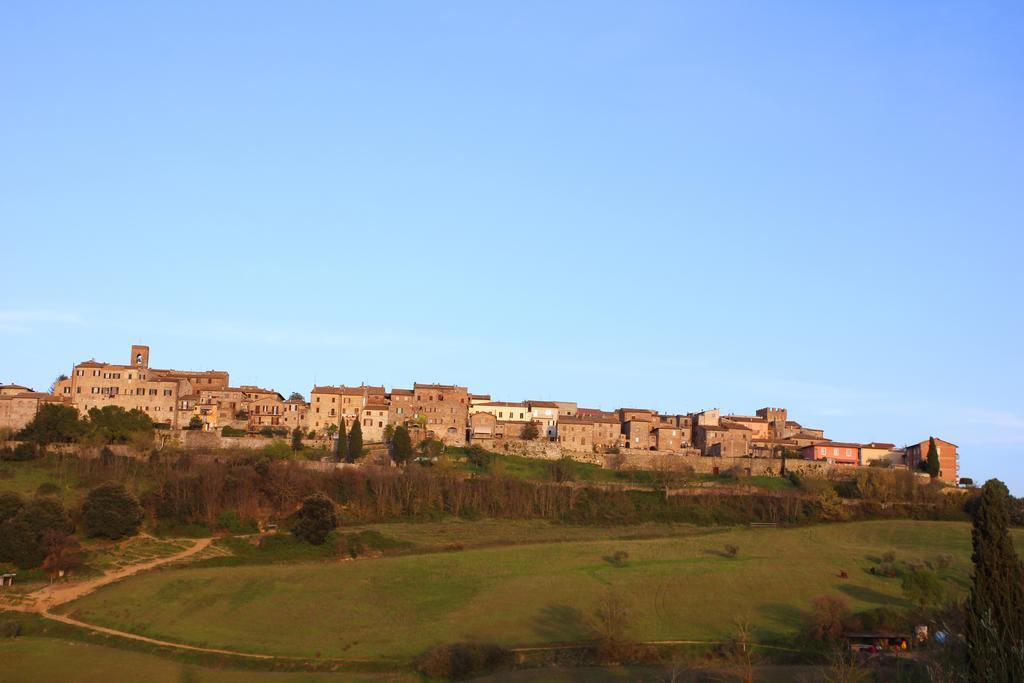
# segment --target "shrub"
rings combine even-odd
[[[884,563],[894,563],[896,558],[896,554],[894,550],[887,550],[882,554],[881,558]]]
[[[21,625],[20,621],[14,620],[6,620],[1,622],[0,623],[0,637],[7,638],[17,638],[21,633]]]
[[[259,430],[260,435],[266,438],[271,438],[274,436],[274,432],[271,427],[267,426],[269,427],[264,427]]]
[[[277,439],[263,447],[260,452],[269,458],[275,460],[281,460],[289,458],[293,452],[289,444],[283,440]]]
[[[108,483],[99,486],[90,491],[82,505],[82,518],[85,523],[87,533],[91,536],[100,536],[116,540],[135,535],[141,526],[144,515],[143,511],[136,498],[120,484]]]
[[[36,459],[40,454],[41,449],[34,442],[23,442],[12,448],[4,448],[0,453],[0,460],[19,462]]]
[[[935,558],[934,563],[936,568],[941,569],[948,569],[954,564],[955,560],[954,556],[949,554],[941,554]]]
[[[724,544],[724,555],[729,558],[733,558],[737,556],[739,551],[739,547],[735,545],[731,544]]]
[[[14,492],[5,492],[0,495],[0,524],[14,518],[25,506],[25,501],[20,495]]]
[[[575,463],[570,457],[563,457],[549,464],[549,476],[551,480],[558,483],[575,481]]]
[[[229,426],[224,426],[221,430],[221,435],[225,437],[238,437],[245,436],[247,432],[243,429],[239,429]]]
[[[480,675],[499,666],[510,664],[514,660],[511,652],[497,645],[482,643],[455,643],[434,648],[418,658],[415,663],[416,671],[428,677],[433,678],[459,680]]]
[[[37,487],[36,494],[38,496],[43,496],[54,495],[60,492],[60,487],[51,482],[44,482]]]
[[[469,463],[476,467],[483,469],[487,469],[491,463],[494,455],[476,443],[469,447],[466,452],[466,457]]]
[[[807,634],[810,639],[821,642],[837,642],[842,636],[851,616],[851,611],[848,603],[843,597],[826,595],[812,599],[811,610],[804,615]]]
[[[323,545],[331,531],[337,527],[337,518],[332,501],[322,494],[315,494],[305,499],[301,508],[296,514],[297,520],[292,529],[292,533],[298,538],[313,545]]]
[[[615,566],[619,567],[626,566],[629,556],[628,552],[620,550],[618,550],[606,559]]]

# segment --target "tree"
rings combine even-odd
[[[940,464],[938,452],[935,442],[934,437],[930,437],[929,442],[929,446],[927,456],[927,472],[933,479],[939,476],[940,472]]]
[[[21,514],[0,526],[0,562],[10,562],[22,569],[27,569],[39,566],[45,558],[45,553],[37,535]]]
[[[1024,570],[1015,550],[1009,531],[1008,490],[1000,480],[992,479],[983,485],[981,497],[974,514],[972,536],[974,570],[965,623],[968,666],[972,681],[997,681],[1024,680]]]
[[[383,433],[383,440],[385,444],[390,444],[394,437],[395,431],[395,426],[390,423],[384,426]]]
[[[22,430],[20,437],[43,446],[53,443],[70,443],[81,437],[83,433],[83,425],[79,419],[77,410],[73,407],[59,404],[49,403],[41,405],[32,421]]]
[[[289,401],[295,400],[300,401],[304,401],[304,397],[301,393],[297,392],[291,392],[288,398]]]
[[[412,456],[413,449],[410,436],[407,427],[399,425],[395,430],[391,445],[391,456],[394,462],[400,465],[404,465],[408,463]]]
[[[292,433],[292,438],[291,443],[293,451],[300,451],[303,447],[303,433],[300,427],[296,426]]]
[[[328,536],[337,526],[337,519],[332,501],[322,494],[315,494],[306,498],[296,515],[297,520],[292,529],[292,533],[298,538],[313,545],[322,545],[326,540]]]
[[[202,429],[204,423],[201,417],[197,415],[193,415],[190,419],[188,425],[188,430],[197,430]]]
[[[106,443],[127,443],[142,437],[152,437],[154,430],[153,422],[145,412],[135,409],[128,411],[119,406],[109,405],[102,408],[93,408],[89,410],[84,428],[90,438],[97,442]],[[192,427],[194,422],[190,421],[190,428],[202,428],[202,420],[194,416],[193,421],[198,420],[198,426]]]
[[[25,506],[25,501],[20,495],[14,492],[5,492],[0,495],[0,524],[9,521],[18,515]]]
[[[363,448],[363,440],[361,430],[361,426],[359,420],[354,420],[350,433],[348,437],[348,443],[347,462],[353,462],[358,458],[362,456]]]
[[[902,581],[902,590],[906,599],[916,604],[921,608],[937,605],[945,598],[945,590],[941,581],[935,573],[930,571],[912,571],[905,575]]]
[[[539,427],[535,421],[530,421],[523,426],[520,435],[523,440],[533,441],[539,437]]]
[[[851,610],[847,601],[843,597],[826,595],[812,599],[812,610],[805,615],[806,627],[810,638],[815,641],[838,642],[844,632],[846,624],[851,615]]]
[[[91,490],[82,505],[82,516],[87,532],[90,536],[101,536],[116,540],[135,535],[141,526],[144,515],[143,510],[134,496],[121,484],[105,483]]]
[[[52,532],[47,532],[42,541],[42,546],[46,555],[41,566],[49,576],[53,577],[62,575],[82,565],[83,561],[83,555],[81,547],[77,540],[71,536]]]
[[[70,379],[66,374],[60,373],[56,378],[52,384],[51,384],[49,389],[49,393],[53,394],[58,384],[63,381]]]
[[[343,419],[339,428],[335,427],[335,431],[337,431],[337,438],[335,454],[336,454],[336,462],[348,462],[348,440],[346,436],[344,425]]]

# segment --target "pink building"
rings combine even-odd
[[[832,442],[823,442],[805,446],[800,451],[803,459],[810,460],[826,461],[838,464],[860,465],[860,445],[852,443]]]

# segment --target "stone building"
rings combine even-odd
[[[645,417],[647,418],[633,417],[622,422],[622,433],[625,437],[627,447],[633,449],[649,450],[651,447],[651,425],[650,416]]]
[[[171,427],[185,427],[192,415],[192,409],[179,415],[179,397],[196,394],[199,387],[220,388],[228,386],[228,373],[223,371],[188,371],[149,368],[149,347],[134,344],[131,348],[130,364],[124,365],[107,363],[91,360],[75,364],[69,380],[56,383],[55,390],[61,396],[68,399],[83,415],[93,408],[116,405],[126,410],[137,409],[147,414],[156,424]]]
[[[453,385],[427,384],[414,383],[413,392],[413,420],[421,422],[428,438],[436,438],[450,445],[465,446],[469,423],[469,396],[467,388]]]
[[[867,466],[874,462],[883,462],[893,464],[905,464],[905,452],[901,449],[897,449],[894,444],[888,443],[871,442],[866,444],[862,444],[860,448],[860,465]]]
[[[20,385],[10,384],[8,385],[0,385],[0,429],[13,433],[21,430],[31,422],[42,405],[49,403],[64,403],[65,401],[62,397],[43,392],[36,392],[29,388]]]
[[[541,436],[553,441],[557,436],[557,432],[559,417],[559,404],[551,401],[527,401],[526,403],[530,410],[530,420],[537,423]]]
[[[699,424],[693,428],[694,445],[704,456],[743,457],[751,454],[752,431],[736,423],[720,423],[718,424]]]
[[[956,484],[959,480],[958,457],[958,449],[957,445],[939,438],[934,438],[938,453],[940,466],[939,479],[947,483]],[[926,439],[920,442],[906,446],[905,450],[907,467],[912,470],[919,469],[927,460],[930,441]]]
[[[367,404],[362,408],[360,421],[363,440],[366,443],[379,443],[383,441],[385,427],[389,424],[390,408],[388,402],[381,397],[374,396],[369,398]]]
[[[595,435],[595,423],[592,418],[582,417],[563,416],[559,418],[557,437],[557,442],[564,448],[571,450],[588,452],[593,451],[596,444]]]

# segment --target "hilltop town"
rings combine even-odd
[[[296,393],[286,398],[275,390],[248,385],[232,386],[226,370],[195,371],[151,368],[149,346],[132,345],[127,365],[90,360],[75,364],[69,375],[61,375],[49,392],[38,392],[17,384],[0,385],[0,429],[13,434],[29,423],[44,403],[70,404],[85,416],[90,409],[115,406],[148,414],[164,440],[183,445],[259,447],[267,439],[297,434],[303,438],[329,440],[358,422],[366,444],[384,443],[397,425],[407,426],[415,440],[435,439],[451,446],[478,445],[542,457],[567,456],[606,465],[617,457],[619,465],[645,466],[653,457],[676,458],[708,473],[739,466],[747,474],[778,473],[780,458],[811,462],[821,467],[883,466],[917,470],[927,458],[930,441],[936,444],[940,465],[938,480],[957,484],[959,467],[957,445],[932,436],[911,444],[834,442],[822,430],[790,420],[786,408],[763,407],[751,415],[722,414],[719,408],[684,414],[664,414],[655,409],[622,407],[611,410],[583,407],[572,401],[494,401],[489,394],[472,393],[464,386],[413,383],[412,388],[373,386],[312,386],[308,400]]]

